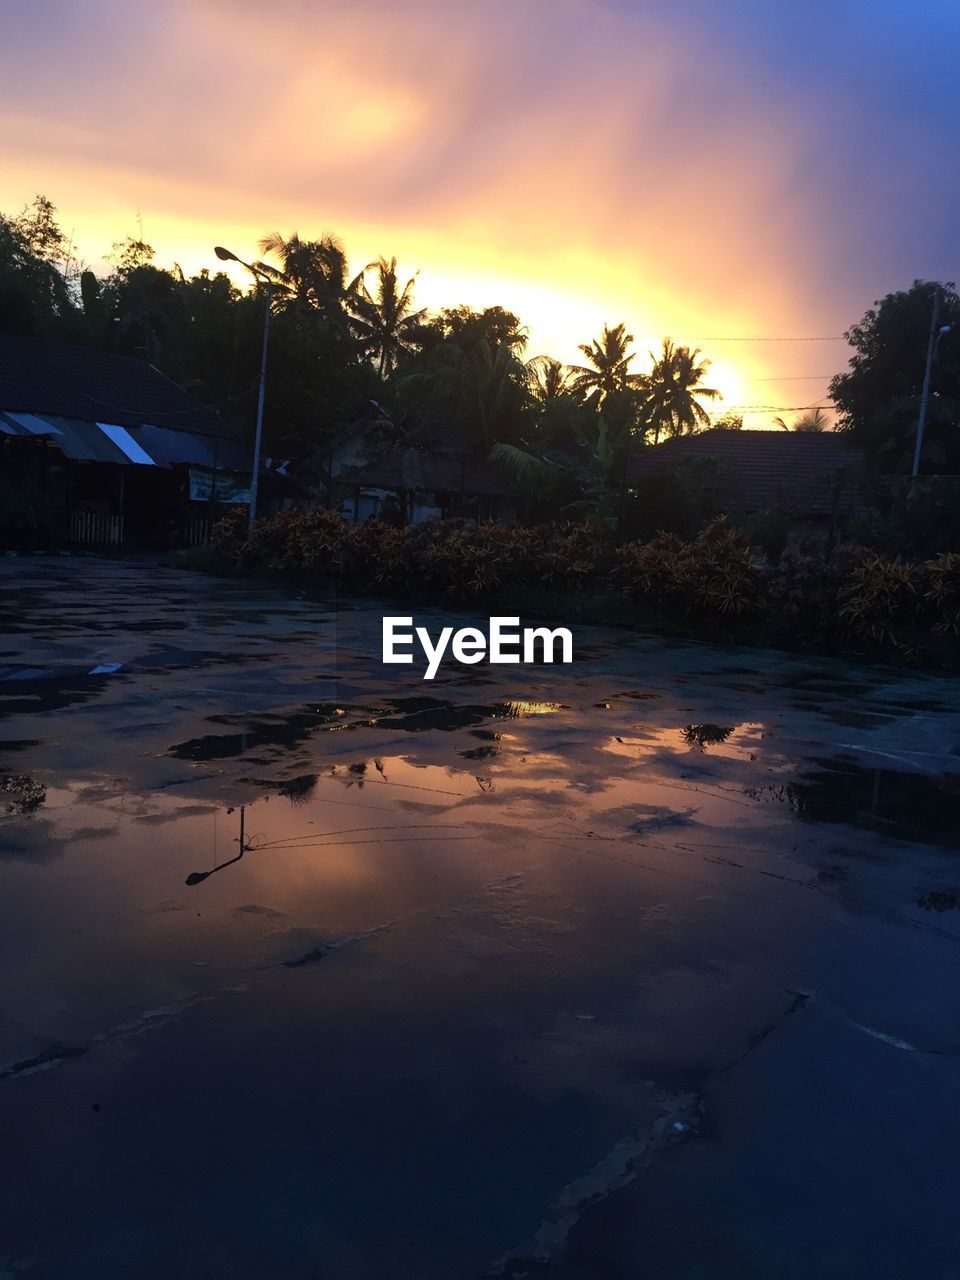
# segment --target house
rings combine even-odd
[[[346,472],[366,464],[387,446],[395,442],[396,428],[391,415],[378,401],[370,399],[345,427],[324,444],[319,457],[320,469],[328,481],[335,481]]]
[[[468,517],[477,521],[492,520],[512,524],[516,518],[515,503],[510,482],[492,466],[452,451],[434,448],[406,446],[393,448],[368,464],[344,471],[338,478],[340,485],[352,493],[344,504],[344,513],[355,520],[392,512],[405,523],[418,523],[429,518]]]
[[[416,442],[408,430],[405,444],[399,443],[400,433],[388,410],[372,399],[347,427],[323,448],[323,466],[330,494],[338,499],[345,518],[358,522],[374,516],[391,517],[413,525],[427,519],[457,516],[512,523],[516,516],[512,486],[500,471],[473,459],[454,425],[423,427]]]
[[[825,535],[865,506],[864,457],[842,432],[786,432],[782,430],[728,430],[717,428],[637,450],[628,462],[626,479],[628,488],[650,478],[700,465],[700,476],[707,475],[722,510],[730,515],[775,510],[783,512],[795,532]]]
[[[139,359],[11,334],[0,334],[0,546],[121,545],[161,548],[204,541],[210,523],[224,505],[249,501],[250,452],[221,419],[153,366]]]

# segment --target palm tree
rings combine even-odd
[[[814,407],[807,410],[790,425],[781,417],[776,417],[772,420],[774,425],[784,430],[790,430],[809,433],[818,433],[827,431],[829,427],[829,419],[822,407]]]
[[[570,376],[566,367],[557,359],[545,355],[531,358],[525,365],[529,375],[529,386],[532,396],[544,407],[554,403],[562,397],[571,393],[572,388]]]
[[[570,366],[571,382],[572,389],[600,409],[608,396],[628,389],[642,387],[645,381],[642,375],[631,374],[627,368],[634,357],[634,353],[627,354],[627,349],[634,336],[625,332],[625,325],[621,323],[612,329],[606,325],[600,339],[587,344],[580,344],[579,348],[590,362],[590,366]]]
[[[431,353],[426,370],[403,377],[397,384],[401,397],[424,404],[461,424],[473,448],[485,456],[495,441],[511,441],[519,436],[523,417],[530,403],[530,372],[517,353],[524,339],[519,335],[498,343],[481,338],[466,351],[452,343],[442,343]]]
[[[339,323],[343,323],[343,304],[348,292],[346,281],[346,256],[341,242],[334,236],[325,234],[318,240],[302,240],[296,231],[287,239],[276,231],[259,242],[260,251],[280,259],[280,268],[264,261],[256,264],[288,298],[310,308],[318,310]]]
[[[368,356],[375,361],[381,378],[394,369],[401,354],[410,350],[413,333],[423,320],[426,310],[413,310],[414,276],[401,289],[397,274],[397,258],[387,260],[382,257],[375,262],[367,265],[351,285],[348,294],[347,305],[351,314],[353,330]],[[372,270],[376,273],[373,295],[368,288],[365,278],[367,272]]]
[[[671,339],[663,339],[661,356],[657,357],[650,353],[653,367],[646,379],[645,407],[655,444],[659,441],[661,431],[671,436],[677,436],[708,427],[710,423],[709,415],[697,398],[718,399],[722,394],[716,389],[703,386],[702,382],[711,362],[701,358],[700,349],[674,345]]]

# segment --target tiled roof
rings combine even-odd
[[[627,471],[628,484],[691,459],[714,459],[719,463],[717,481],[722,501],[730,511],[750,511],[783,507],[799,515],[831,515],[835,491],[839,481],[838,514],[850,514],[863,506],[863,456],[842,433],[712,429],[706,432],[680,437],[637,451],[630,460]]]
[[[0,333],[0,411],[56,416],[87,422],[107,422],[130,428],[146,424],[226,439],[234,436],[225,423],[159,370],[142,360],[39,339]]]

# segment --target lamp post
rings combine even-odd
[[[940,304],[940,291],[937,287],[934,294],[934,301],[928,343],[925,369],[918,420],[916,440],[912,468],[912,480],[916,481],[918,475],[930,389],[932,367],[935,362],[941,338],[952,328],[950,324],[938,327]]]
[[[270,276],[254,265],[244,261],[231,251],[221,246],[215,246],[214,252],[221,261],[234,261],[248,269],[258,281],[263,280],[266,284],[266,300],[258,394],[254,449],[250,490],[248,537],[252,536],[253,528],[256,517],[265,389],[272,295],[272,281]],[[214,486],[217,479],[214,475]]]

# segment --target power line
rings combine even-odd
[[[828,399],[817,403],[791,406],[783,406],[759,404],[721,404],[723,411],[728,412],[732,410],[760,412],[793,412],[821,408],[827,408],[833,406],[835,402]]]
[[[820,342],[847,341],[846,337],[841,336],[815,337],[755,337],[745,336],[723,337],[707,337],[690,339],[691,342],[703,343],[712,342]]]

